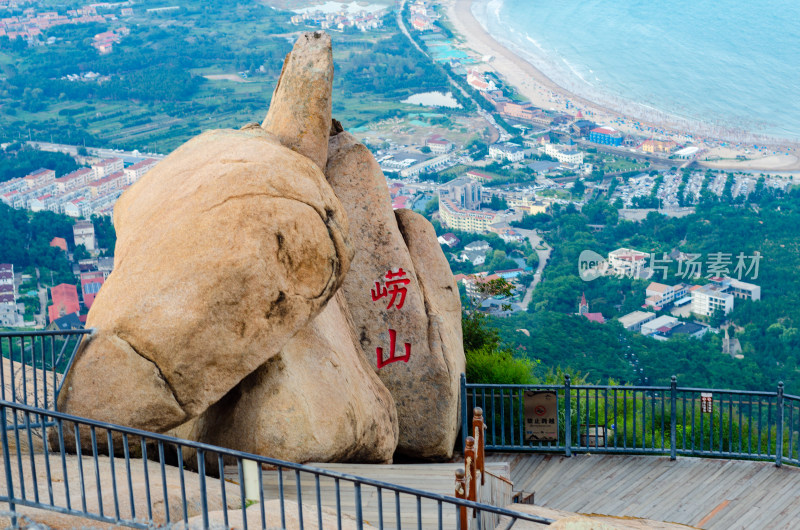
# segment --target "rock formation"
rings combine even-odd
[[[249,376],[196,421],[188,438],[243,451],[297,462],[390,462],[397,445],[398,432],[396,411],[392,397],[364,359],[344,298],[340,291],[328,304],[324,311],[293,337],[280,353]]]
[[[330,37],[319,33],[302,36],[287,60],[264,128],[208,131],[181,146],[123,194],[115,206],[115,224],[118,236],[114,269],[90,310],[86,325],[99,331],[81,348],[59,397],[59,410],[155,431],[167,430],[201,413],[273,356],[320,311],[337,290],[349,266],[351,254],[346,217],[319,166],[321,150],[326,150],[331,108],[330,96],[307,100],[296,88],[318,85],[316,92],[331,94],[332,68]],[[278,141],[291,133],[302,142],[288,142],[291,150]],[[320,118],[327,124],[320,130]]]
[[[82,346],[58,398],[60,411],[189,438],[267,456],[296,461],[390,462],[395,454],[432,460],[450,458],[459,426],[459,376],[464,370],[460,297],[430,222],[408,210],[393,212],[386,180],[371,153],[331,119],[332,55],[330,37],[320,33],[302,35],[286,59],[265,121],[242,129],[208,131],[181,146],[122,195],[114,210],[117,239],[115,267],[93,305],[86,324],[97,331]],[[63,443],[74,450],[76,443],[67,436]],[[58,445],[58,436],[50,432],[51,444]]]
[[[392,207],[386,180],[372,154],[349,133],[340,132],[331,137],[326,175],[347,213],[355,254],[342,288],[351,310],[361,344],[368,359],[395,399],[400,427],[399,453],[423,458],[442,459],[451,456],[458,428],[459,406],[458,378],[465,365],[461,333],[460,298],[453,278],[430,223],[422,217],[409,212],[403,215],[409,230],[402,234]],[[407,359],[382,365],[394,355]],[[444,275],[437,282],[431,274]],[[412,248],[417,255],[418,263],[410,252]],[[454,327],[450,332],[441,328]]]

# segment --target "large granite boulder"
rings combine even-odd
[[[322,33],[302,35],[286,60],[264,127],[250,126],[242,130],[216,130],[203,133],[177,149],[123,194],[115,206],[115,224],[118,236],[114,270],[99,293],[88,315],[87,326],[98,330],[81,348],[59,396],[59,411],[156,431],[168,430],[200,414],[275,355],[322,310],[340,286],[352,256],[345,212],[322,173],[330,126],[333,67],[330,38]]]
[[[403,214],[408,229],[402,233],[392,208],[390,196],[384,176],[369,150],[351,135],[335,126],[330,142],[326,175],[347,213],[355,254],[342,288],[352,315],[364,354],[394,398],[397,408],[400,431],[398,453],[416,458],[445,459],[451,456],[459,424],[459,400],[458,381],[465,364],[461,339],[460,300],[454,279],[431,226],[425,219]]]
[[[391,462],[398,438],[397,415],[392,397],[364,358],[341,290],[320,314],[290,340],[277,355],[245,379],[223,398],[195,420],[187,437],[191,439],[261,455],[297,462]]]

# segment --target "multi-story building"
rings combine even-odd
[[[467,83],[480,92],[488,92],[497,90],[495,83],[491,80],[487,80],[484,74],[474,69],[469,69],[467,76]]]
[[[438,135],[434,135],[426,139],[425,145],[430,148],[431,152],[437,154],[444,154],[449,152],[453,150],[454,144],[446,139]]]
[[[450,160],[452,156],[452,153],[446,154],[427,160],[422,161],[399,171],[400,176],[404,178],[417,177],[421,172],[435,171],[439,170],[445,166]]]
[[[650,139],[644,141],[638,146],[643,152],[650,153],[668,153],[677,148],[678,144],[673,141],[663,141]]]
[[[646,264],[649,254],[644,252],[626,248],[621,248],[608,253],[608,258],[609,272],[621,276],[625,276],[637,278],[641,276],[642,271],[646,268]]]
[[[636,332],[640,331],[643,324],[647,323],[655,319],[657,315],[653,312],[635,311],[618,318],[618,320],[625,329]]]
[[[85,186],[94,179],[94,171],[89,168],[82,168],[61,177],[55,179],[57,190],[61,193],[74,189]]]
[[[105,281],[106,275],[104,272],[96,271],[92,271],[88,272],[80,273],[81,288],[84,304],[87,309],[90,309],[98,292]]]
[[[479,233],[485,233],[490,225],[495,221],[496,214],[490,212],[486,212],[462,208],[458,206],[448,198],[440,196],[439,205],[439,214],[443,225],[456,230]]]
[[[0,326],[7,327],[11,327],[21,325],[21,318],[17,311],[16,290],[14,280],[13,264],[0,264]]]
[[[76,246],[82,244],[87,250],[92,251],[96,249],[95,238],[95,233],[93,224],[89,221],[77,221],[73,227],[74,242]]]
[[[580,137],[584,137],[589,134],[592,129],[596,128],[596,124],[588,120],[583,119],[579,119],[572,123],[571,128],[572,132]]]
[[[88,186],[92,198],[95,198],[106,195],[114,191],[122,189],[126,184],[127,180],[124,171],[117,171],[92,182]]]
[[[124,166],[123,160],[119,158],[111,158],[109,159],[103,159],[92,165],[92,169],[94,172],[94,179],[97,180],[101,179],[113,173],[123,170]]]
[[[732,311],[734,306],[734,295],[728,292],[726,287],[719,284],[711,283],[691,291],[692,302],[691,303],[691,312],[697,315],[709,317],[713,315],[718,309],[723,311],[726,315]]]
[[[55,171],[48,169],[41,168],[24,177],[24,181],[28,189],[38,188],[46,185],[51,184],[55,181]]]
[[[492,159],[499,160],[507,160],[511,162],[518,162],[524,160],[524,151],[522,147],[511,143],[505,143],[503,144],[492,144],[489,148],[489,155]]]
[[[466,177],[459,177],[439,187],[439,196],[445,196],[449,199],[457,206],[462,209],[475,210],[480,209],[483,198],[482,193],[482,187],[480,183]]]
[[[548,143],[545,146],[545,153],[559,161],[560,163],[565,164],[578,165],[583,163],[584,156],[583,152],[579,151],[572,146],[567,145],[563,146],[558,144]]]
[[[149,158],[132,165],[124,169],[124,173],[126,178],[126,184],[131,185],[140,179],[144,174],[155,166],[159,161],[155,159]]]
[[[589,134],[589,140],[594,143],[618,146],[622,144],[623,138],[620,132],[610,127],[597,127],[599,128],[592,129]]]
[[[746,299],[757,301],[761,299],[761,288],[760,286],[744,282],[731,278],[727,278],[729,286],[728,292],[737,298]]]
[[[662,308],[683,298],[688,294],[690,286],[686,284],[682,283],[671,286],[655,282],[651,282],[646,289],[646,305],[657,308]]]

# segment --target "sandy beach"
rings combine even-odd
[[[787,141],[775,141],[756,150],[751,144],[745,146],[724,138],[717,139],[704,137],[681,130],[667,120],[660,123],[647,123],[636,117],[623,115],[604,106],[571,93],[555,83],[530,63],[493,38],[474,17],[471,8],[473,0],[443,0],[444,13],[466,48],[483,57],[492,56],[492,60],[475,65],[478,70],[495,72],[536,106],[544,109],[562,111],[574,115],[580,110],[584,116],[599,124],[609,125],[625,133],[664,139],[671,139],[680,144],[691,142],[704,150],[704,157],[719,158],[715,161],[702,164],[719,169],[742,170],[757,170],[783,172],[800,172],[800,146]],[[743,156],[748,160],[736,161],[737,156]]]

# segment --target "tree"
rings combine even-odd
[[[84,244],[77,244],[73,252],[73,257],[74,261],[79,261],[85,259],[87,259],[91,257]]]
[[[420,152],[426,154],[431,152],[431,148],[427,145],[420,148]]]
[[[585,190],[585,185],[581,179],[577,179],[574,184],[571,192],[572,192],[573,196],[578,197],[583,197]]]

